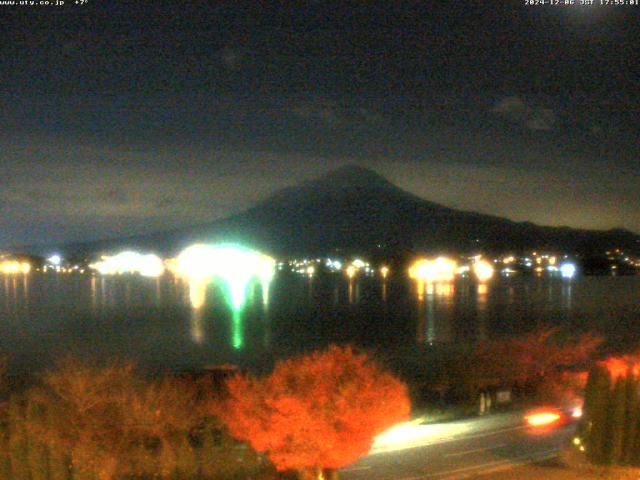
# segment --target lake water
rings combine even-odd
[[[478,285],[471,280],[461,279],[451,284],[426,286],[420,293],[414,283],[400,274],[383,282],[380,278],[362,277],[350,282],[343,276],[328,276],[310,279],[291,275],[277,275],[265,299],[259,286],[250,288],[242,306],[233,310],[223,287],[214,283],[208,285],[205,305],[198,309],[190,307],[188,286],[167,275],[159,279],[124,276],[110,277],[33,273],[27,276],[0,276],[0,355],[8,355],[12,371],[33,371],[45,367],[65,353],[133,359],[146,368],[179,370],[213,364],[230,363],[257,368],[269,366],[275,358],[333,343],[351,343],[376,350],[394,358],[409,357],[445,344],[469,342],[530,331],[542,325],[557,325],[569,332],[594,331],[604,333],[611,348],[627,348],[640,344],[640,277],[578,277],[570,281],[557,278],[517,275],[510,278],[496,278],[486,285]]]

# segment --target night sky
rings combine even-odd
[[[142,233],[207,222],[243,210],[276,190],[322,174],[341,165],[354,163],[371,167],[405,190],[444,205],[544,224],[603,229],[621,227],[640,233],[640,54],[640,6],[559,7],[527,6],[519,2],[309,2],[257,8],[257,2],[122,2],[90,0],[84,7],[0,7],[0,246],[84,240]]]

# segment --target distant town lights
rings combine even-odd
[[[61,256],[56,254],[54,254],[47,259],[47,262],[51,265],[55,266],[59,266],[61,264],[62,260]]]
[[[349,279],[351,279],[355,276],[356,270],[357,270],[355,266],[351,265],[350,265],[346,268],[345,272]]]
[[[366,266],[367,265],[363,260],[359,259],[355,259],[352,263],[352,264],[356,269],[360,269]]]
[[[479,259],[473,265],[473,270],[476,277],[480,282],[485,282],[489,280],[493,277],[494,273],[494,268],[489,262],[485,260]]]
[[[14,274],[28,274],[31,270],[31,265],[29,262],[10,260],[7,260],[0,262],[0,273],[9,275]]]
[[[562,277],[565,278],[569,278],[569,279],[574,277],[576,273],[576,266],[572,263],[562,263],[559,269]]]
[[[100,261],[88,265],[93,269],[104,275],[112,275],[128,273],[137,273],[146,277],[158,277],[164,273],[164,266],[162,261],[157,255],[151,254],[143,254],[133,251],[124,251],[112,256],[103,256]]]
[[[454,279],[457,268],[457,263],[453,260],[446,257],[439,257],[434,260],[430,259],[420,259],[414,262],[409,271],[410,278],[423,282],[446,282],[451,281]]]
[[[382,266],[380,269],[380,271],[382,278],[386,279],[389,273],[389,267],[385,266]]]

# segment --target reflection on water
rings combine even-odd
[[[4,307],[7,312],[13,315],[28,316],[30,307],[29,302],[30,274],[20,274],[19,276],[15,275],[3,275],[2,289],[4,290]]]
[[[29,293],[29,275],[23,275],[22,278],[22,288],[25,304],[28,308],[28,301],[27,301]]]
[[[191,308],[191,338],[198,344],[204,343],[203,322],[204,309],[208,302],[207,295],[208,288],[213,285],[220,289],[231,312],[230,326],[231,330],[231,346],[236,350],[242,349],[245,342],[244,337],[243,312],[247,303],[255,304],[255,287],[258,282],[261,286],[262,296],[262,305],[265,311],[269,301],[269,286],[275,274],[275,260],[258,252],[233,245],[216,245],[196,244],[183,250],[177,258],[173,260],[170,270],[178,278],[186,280],[189,293],[188,297]],[[309,283],[309,295],[311,295],[311,284],[313,272],[311,269]]]
[[[349,304],[353,304],[354,302],[354,282],[353,278],[349,277],[348,290],[348,300]]]
[[[156,286],[155,290],[155,294],[156,306],[160,306],[162,303],[162,294],[160,278],[156,278],[155,281],[155,286]]]
[[[415,283],[416,292],[416,296],[418,303],[418,329],[416,337],[418,344],[424,344],[433,345],[435,341],[443,342],[450,341],[452,337],[451,331],[452,327],[450,319],[456,291],[456,286],[453,281],[433,282],[424,282],[418,279]]]
[[[234,282],[216,281],[198,283],[177,280],[168,275],[161,277],[66,275],[32,273],[28,275],[0,276],[0,356],[8,353],[16,363],[45,365],[58,355],[67,351],[103,355],[133,356],[144,363],[174,368],[183,366],[230,362],[261,362],[265,358],[307,348],[315,348],[331,342],[348,342],[401,352],[445,342],[473,342],[501,335],[530,331],[543,324],[565,325],[574,330],[594,330],[605,332],[620,343],[640,342],[640,277],[584,277],[571,280],[530,276],[495,278],[486,284],[462,278],[452,282],[422,282],[391,276],[386,279],[358,276],[276,277],[272,283],[237,277]]]
[[[234,308],[232,312],[232,345],[235,349],[239,349],[243,347],[244,343],[242,320],[242,310]]]
[[[191,333],[191,337],[194,343],[201,345],[204,343],[205,339],[203,321],[203,314],[202,309],[196,308],[192,308],[191,313],[191,327],[190,329]]]
[[[259,284],[262,312],[266,323],[269,300],[269,287],[271,279],[256,282],[251,276],[236,276],[223,279],[215,279],[192,278],[187,281],[188,298],[191,309],[191,337],[196,344],[203,344],[205,340],[203,320],[206,314],[207,298],[207,292],[211,286],[220,291],[231,314],[231,344],[234,349],[241,349],[244,344],[243,319],[243,312],[247,303],[254,305],[256,298],[256,289]],[[264,344],[269,344],[267,339]]]
[[[206,280],[195,278],[193,279],[189,279],[187,283],[188,283],[189,300],[192,309],[197,310],[201,309],[204,304],[205,304],[207,287],[209,282]]]
[[[265,306],[265,309],[267,309],[269,301],[269,295],[270,283],[272,282],[262,282],[261,284],[262,296],[263,305]]]
[[[568,281],[563,283],[561,296],[563,300],[563,305],[566,310],[570,310],[572,307],[572,282]]]
[[[487,284],[477,285],[477,293],[476,297],[477,311],[478,337],[479,342],[487,340],[487,325],[488,321],[487,316],[487,312],[488,294],[489,288]]]
[[[95,310],[97,307],[97,281],[95,276],[91,276],[90,284],[90,288],[91,304],[92,310]]]

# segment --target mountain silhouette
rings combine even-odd
[[[88,252],[125,246],[158,250],[167,253],[173,253],[192,242],[234,241],[250,245],[281,255],[315,255],[339,252],[364,254],[405,251],[521,251],[527,249],[549,249],[580,253],[601,253],[608,248],[617,247],[638,251],[640,247],[640,236],[621,229],[602,231],[540,226],[527,222],[517,222],[494,216],[454,209],[422,199],[399,188],[372,170],[352,165],[337,169],[317,179],[281,190],[253,207],[234,216],[204,225],[150,235],[93,243],[75,247]]]

